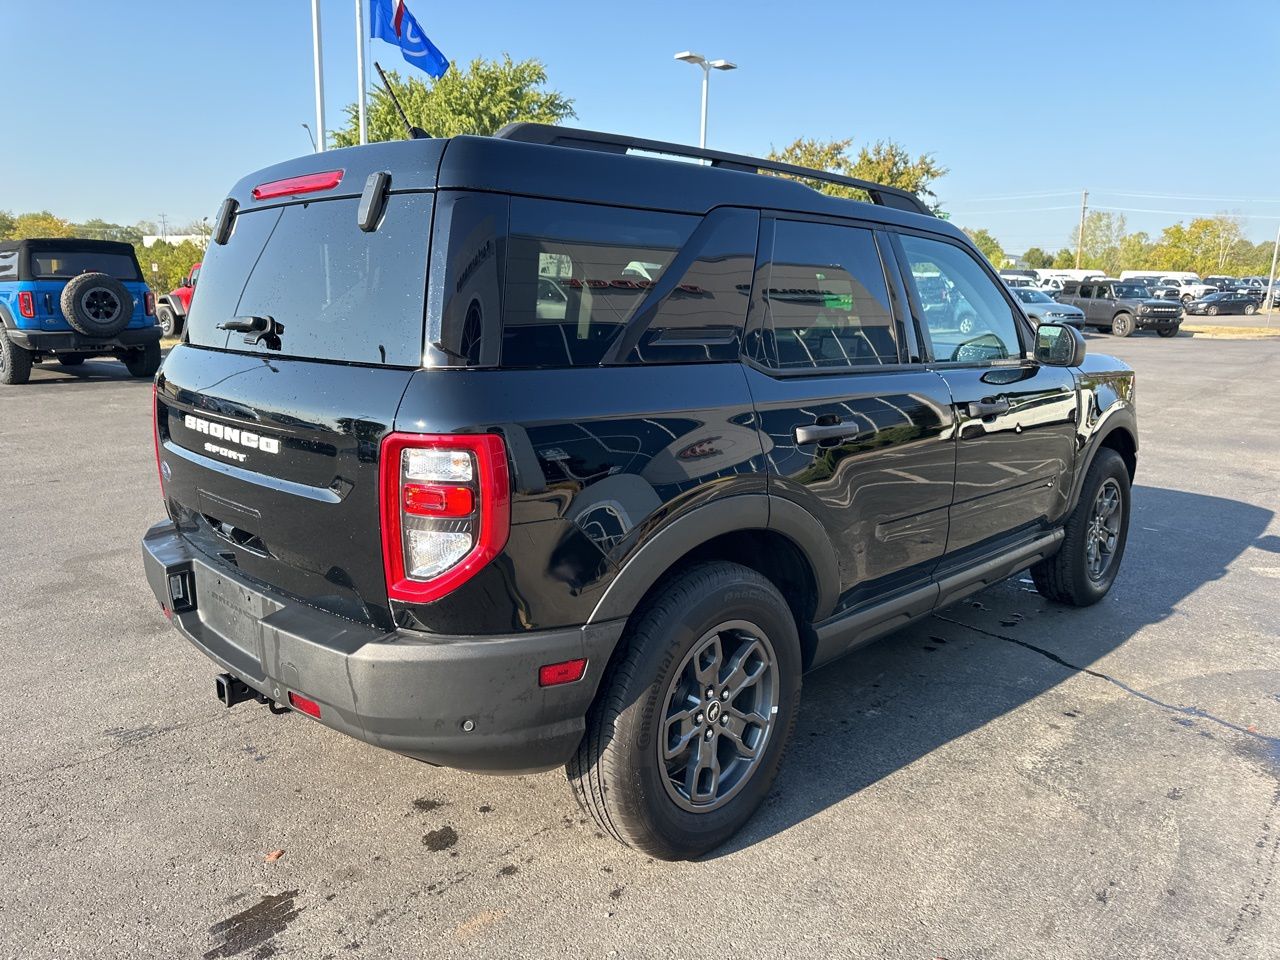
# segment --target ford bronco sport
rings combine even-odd
[[[26,384],[33,364],[51,358],[68,367],[81,365],[86,358],[105,355],[121,358],[132,376],[152,378],[161,363],[160,330],[154,319],[154,300],[144,280],[133,249],[129,244],[85,239],[57,238],[0,242],[0,384]]]
[[[1137,283],[1106,278],[1096,278],[1091,280],[1067,282],[1056,297],[1059,302],[1079,308],[1085,313],[1084,322],[1086,326],[1104,329],[1119,337],[1128,337],[1136,331],[1154,329],[1161,338],[1176,337],[1183,319],[1184,307],[1175,300],[1155,298],[1147,287]]]
[[[155,382],[155,440],[166,518],[147,532],[142,545],[149,584],[175,628],[217,665],[216,690],[223,703],[271,702],[362,740],[434,764],[505,774],[565,766],[579,801],[609,835],[661,858],[691,857],[721,844],[748,819],[772,785],[796,720],[802,674],[1028,566],[1042,594],[1063,604],[1090,605],[1108,594],[1124,551],[1137,446],[1133,372],[1119,360],[1086,354],[1079,332],[1046,322],[1036,331],[972,242],[907,192],[744,156],[564,128],[515,124],[491,138],[419,139],[326,152],[270,167],[239,182],[221,206],[182,344],[172,350]],[[802,181],[830,181],[864,190],[866,202],[823,195]],[[962,299],[981,321],[963,333],[951,305]]]

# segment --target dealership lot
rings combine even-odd
[[[0,446],[9,492],[0,525],[0,622],[5,623],[7,695],[0,699],[6,761],[0,769],[0,956],[346,957],[533,956],[1149,957],[1265,956],[1280,939],[1280,519],[1280,433],[1272,385],[1280,379],[1280,341],[1160,339],[1148,334],[1125,340],[1090,335],[1090,350],[1115,353],[1136,367],[1142,443],[1126,566],[1110,598],[1085,612],[1052,607],[1016,578],[807,678],[797,737],[773,796],[738,839],[700,863],[666,864],[638,856],[597,835],[557,773],[506,780],[433,769],[365,746],[302,718],[246,704],[228,712],[213,698],[213,666],[169,628],[142,579],[138,539],[160,512],[145,381],[130,380],[120,363],[88,362],[76,372],[38,369],[28,387],[0,388]]]

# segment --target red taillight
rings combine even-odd
[[[260,200],[329,190],[338,186],[343,178],[344,170],[335,170],[298,176],[265,183],[254,187],[252,193],[254,200]]]
[[[499,435],[440,435],[392,433],[382,441],[380,470],[383,558],[389,599],[420,603],[437,600],[471,578],[502,550],[508,538],[510,519],[510,483],[504,443]]]
[[[574,682],[582,678],[588,661],[584,658],[570,660],[558,663],[545,665],[539,668],[539,685],[544,687]]]
[[[144,311],[146,316],[155,316],[155,297],[153,292],[147,291],[144,296]]]
[[[35,317],[34,297],[32,292],[28,291],[19,292],[19,311],[21,316],[29,319]]]
[[[295,692],[291,691],[288,694],[288,699],[290,706],[297,710],[319,720],[321,716],[321,710],[320,705],[316,702]]]

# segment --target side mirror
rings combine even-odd
[[[1082,334],[1076,328],[1060,324],[1046,323],[1040,325],[1036,332],[1035,359],[1044,365],[1074,367],[1082,364],[1086,354],[1086,343]]]

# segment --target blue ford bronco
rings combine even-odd
[[[132,376],[152,378],[161,363],[160,329],[155,320],[154,297],[144,281],[134,250],[126,243],[70,238],[0,241],[0,384],[21,384],[28,381],[32,365],[53,357],[64,367],[78,366],[88,357],[113,356],[122,360]]]

